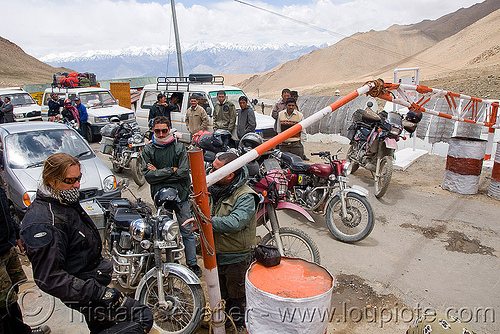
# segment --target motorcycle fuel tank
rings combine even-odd
[[[319,177],[326,179],[328,179],[329,175],[332,174],[333,170],[329,164],[319,163],[311,165],[308,169],[308,173],[309,172]]]

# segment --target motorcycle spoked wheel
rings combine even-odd
[[[283,228],[279,228],[279,232],[285,256],[292,257],[296,257],[320,264],[320,255],[318,247],[314,241],[304,232],[295,228],[285,227]],[[262,242],[263,245],[269,244],[277,246],[275,237],[270,232],[263,237]]]
[[[375,181],[374,185],[375,189],[375,198],[381,198],[385,194],[388,188],[390,181],[392,177],[393,167],[393,157],[389,156],[384,156],[380,162],[380,173],[379,177]]]
[[[359,167],[359,163],[355,162],[351,157],[354,155],[355,155],[356,150],[354,147],[355,143],[353,144],[351,144],[348,150],[347,155],[347,159],[351,164],[351,174],[352,174],[357,171]]]
[[[164,291],[166,302],[172,302],[173,306],[169,309],[162,309],[158,303],[158,288],[156,275],[150,276],[140,294],[139,301],[149,307],[153,314],[154,323],[152,327],[161,333],[180,333],[191,334],[196,332],[200,326],[202,317],[204,313],[205,301],[205,297],[202,288],[200,284],[187,284],[180,276],[173,272],[170,272],[167,277],[164,277]]]
[[[145,184],[146,180],[144,175],[142,171],[142,158],[135,158],[130,162],[131,166],[131,170],[134,181],[138,186],[141,186]]]
[[[347,193],[345,200],[346,204],[347,217],[343,219],[341,204],[339,196],[335,196],[328,204],[326,212],[326,217],[327,225],[330,231],[335,237],[341,241],[350,243],[359,241],[367,237],[373,229],[374,225],[374,215],[371,206],[366,198],[356,193]]]

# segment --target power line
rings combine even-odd
[[[242,4],[283,18],[308,27],[321,32],[325,32],[330,34],[341,38],[347,41],[378,51],[385,54],[404,59],[414,59],[419,61],[419,62],[435,68],[451,71],[451,69],[432,63],[421,60],[413,56],[408,56],[379,46],[374,44],[359,40],[353,37],[347,36],[333,31],[329,29],[324,28],[290,17],[276,12],[244,1],[238,0],[234,0],[234,1]]]

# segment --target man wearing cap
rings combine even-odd
[[[77,95],[74,99],[75,106],[79,113],[79,121],[80,119],[79,126],[79,133],[84,137],[86,137],[86,132],[88,116],[86,108],[84,104],[82,104],[80,99]]]
[[[4,103],[0,108],[0,115],[1,123],[5,123],[14,122],[13,107],[11,103],[11,97],[7,96],[4,99]]]

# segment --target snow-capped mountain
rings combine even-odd
[[[94,72],[99,79],[110,79],[130,77],[138,77],[166,75],[177,75],[177,62],[175,46],[152,45],[145,47],[131,47],[120,50],[99,50],[93,51],[52,54],[39,58],[44,62],[56,67],[64,67],[83,72]],[[215,44],[205,43],[197,43],[182,49],[182,54],[184,73],[212,73],[241,74],[264,72],[280,64],[299,57],[318,48],[317,46],[305,46],[290,44],[277,45],[273,44],[257,45],[246,45],[226,43]]]

